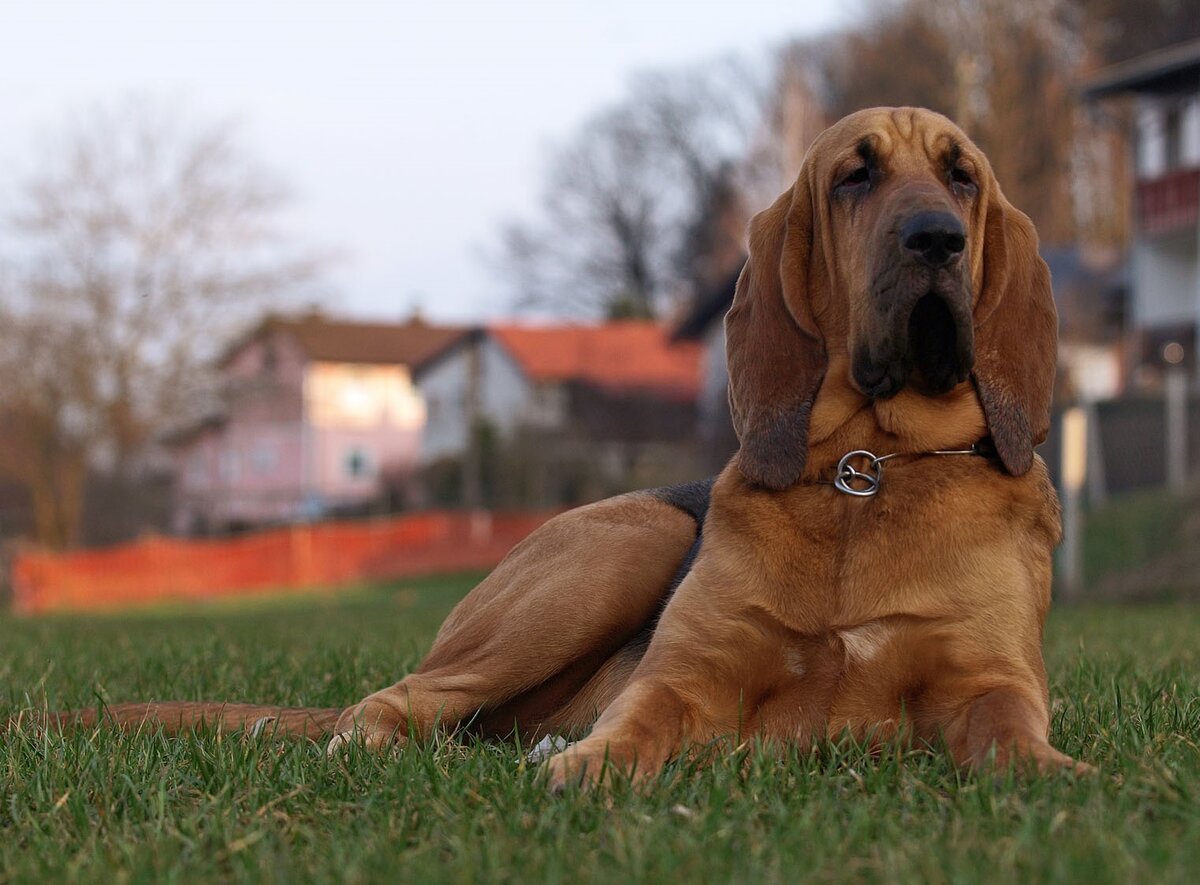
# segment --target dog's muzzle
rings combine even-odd
[[[965,242],[944,231],[936,234],[926,233],[911,234],[906,242],[915,244],[902,249],[920,254],[920,258],[898,257],[901,266],[880,273],[865,306],[865,316],[854,350],[852,366],[853,381],[864,394],[875,399],[888,399],[910,384],[924,395],[941,395],[967,379],[974,363],[974,339],[971,288],[958,257]]]

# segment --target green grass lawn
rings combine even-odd
[[[643,881],[1192,882],[1200,869],[1200,609],[1179,606],[1085,608],[1056,612],[1046,630],[1056,746],[1101,768],[1103,776],[1079,783],[1066,776],[1018,782],[1005,775],[976,776],[955,772],[940,755],[912,751],[873,758],[848,745],[827,745],[784,761],[753,754],[706,769],[675,765],[646,792],[547,797],[515,746],[444,742],[386,758],[360,753],[330,760],[311,742],[276,743],[205,734],[178,739],[98,733],[0,735],[0,882],[53,880],[120,881]],[[444,615],[472,581],[459,577],[292,600],[95,618],[0,619],[0,718],[46,698],[54,707],[143,698],[227,698],[323,706],[342,705],[392,681],[416,663]]]

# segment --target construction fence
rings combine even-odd
[[[19,551],[13,559],[11,575],[14,610],[23,614],[110,609],[170,601],[201,600],[410,577],[494,567],[512,547],[557,512],[532,513],[428,512],[379,520],[298,525],[224,540],[190,540],[155,537],[108,548],[59,554],[33,550]]]

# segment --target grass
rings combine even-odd
[[[1086,882],[1193,881],[1200,864],[1200,608],[1078,608],[1053,614],[1045,642],[1056,708],[1052,737],[1057,746],[1102,768],[1103,777],[1077,782],[1066,776],[1018,782],[1006,774],[975,776],[955,772],[940,755],[912,751],[873,757],[848,744],[829,744],[782,761],[752,753],[702,769],[676,764],[645,792],[548,797],[515,746],[442,741],[387,758],[356,752],[347,759],[328,759],[314,744],[256,742],[208,733],[172,740],[156,735],[11,733],[0,737],[0,882],[60,880],[155,882],[190,881],[688,881]],[[162,611],[100,618],[0,619],[0,718],[45,697],[54,707],[150,697],[249,699],[324,706],[342,705],[393,680],[416,663],[445,613],[472,581],[458,578],[195,612]]]
[[[1180,497],[1157,489],[1123,495],[1089,511],[1084,526],[1084,580],[1089,587],[1102,580],[1122,573],[1135,574],[1173,554],[1190,540],[1183,535],[1190,514],[1195,513],[1198,505],[1194,491],[1189,497]],[[1189,568],[1183,577],[1186,583],[1195,583],[1196,577]],[[1176,583],[1171,576],[1156,576],[1168,584]],[[1166,590],[1178,589],[1173,587],[1162,587]]]

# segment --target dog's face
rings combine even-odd
[[[972,212],[980,193],[979,179],[987,163],[959,129],[931,115],[899,115],[874,111],[849,119],[826,134],[829,144],[815,155],[814,183],[825,191],[828,225],[832,232],[833,293],[844,293],[853,384],[867,397],[888,399],[908,383],[928,395],[944,393],[967,379],[973,364],[973,290],[968,252]]]
[[[1046,267],[1036,253],[1036,236],[1027,218],[1005,201],[984,154],[947,118],[918,108],[880,108],[855,113],[826,130],[810,147],[796,184],[751,223],[750,252],[727,323],[732,413],[743,445],[738,464],[750,479],[775,489],[792,484],[803,470],[812,404],[830,364],[849,365],[847,383],[869,400],[889,399],[905,388],[935,398],[973,379],[998,452],[1011,473],[1023,473],[1032,462],[1034,445],[1046,435],[1055,358],[1057,325]]]

